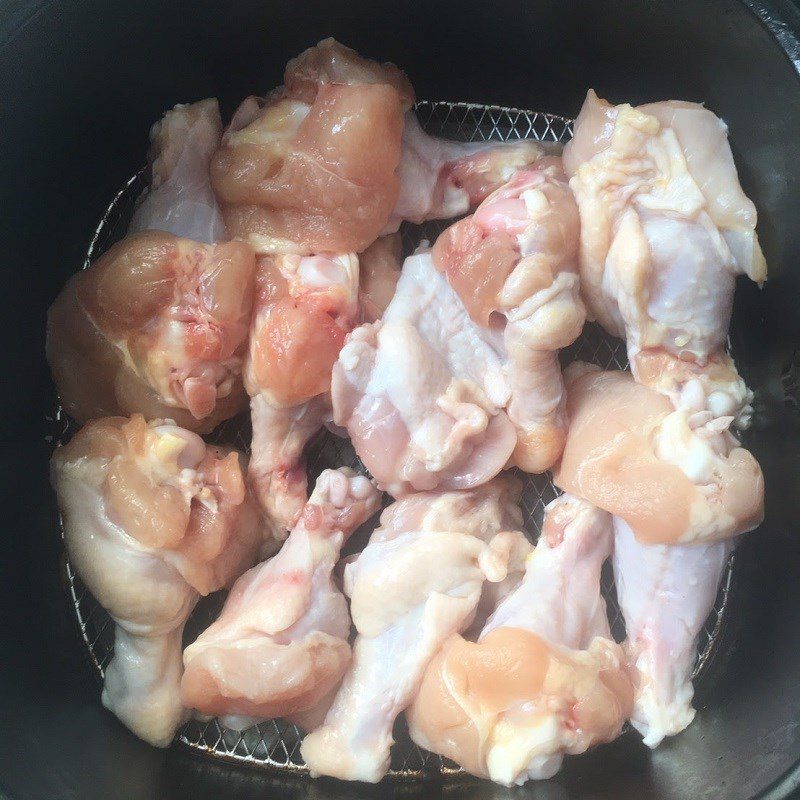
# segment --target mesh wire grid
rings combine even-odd
[[[567,141],[572,135],[571,120],[555,115],[504,107],[441,101],[420,101],[415,108],[422,127],[430,134],[465,141],[532,139],[554,143]],[[299,751],[302,735],[296,726],[281,720],[271,720],[241,732],[226,728],[217,719],[188,721],[179,731],[175,740],[186,746],[219,757],[295,773],[308,773]],[[82,638],[97,674],[101,679],[114,651],[113,622],[65,560],[65,579]],[[89,247],[84,268],[123,235],[137,198],[146,186],[145,169],[130,178],[115,197],[100,221]],[[457,765],[417,747],[408,737],[402,718],[397,723],[389,776],[397,778],[416,778],[431,774],[452,775],[462,772]],[[592,323],[587,325],[579,339],[562,353],[562,361],[586,360],[605,368],[627,369],[625,345]],[[349,466],[362,473],[366,472],[349,441],[326,432],[320,435],[308,446],[307,457],[310,482],[326,467]],[[519,474],[524,484],[522,499],[526,530],[532,541],[538,537],[545,506],[559,494],[549,475]],[[702,680],[704,667],[710,659],[727,612],[733,565],[732,557],[713,610],[701,632],[693,678]],[[213,441],[230,444],[249,451],[250,429],[246,414],[221,424],[210,437]],[[201,601],[187,625],[185,641],[191,641],[217,614],[224,598],[221,593]],[[450,221],[439,221],[418,225],[404,225],[401,230],[406,255],[424,239],[433,242]],[[624,623],[618,604],[608,563],[603,571],[602,586],[615,638],[624,639]],[[74,423],[58,408],[54,418],[54,443],[64,443],[74,430]]]

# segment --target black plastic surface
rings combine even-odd
[[[0,3],[0,318],[5,322],[0,427],[0,788],[19,800],[314,798],[541,798],[545,800],[709,800],[788,796],[796,784],[793,771],[800,755],[800,417],[791,378],[780,380],[800,342],[800,85],[796,68],[798,13],[782,1],[769,5],[734,0],[581,2],[438,0],[406,3],[384,0],[277,2],[90,2]],[[588,85],[612,100],[637,102],[668,97],[704,101],[727,120],[743,183],[761,211],[759,228],[771,271],[768,287],[739,286],[732,334],[741,369],[758,394],[752,446],[767,475],[767,521],[742,546],[735,598],[736,622],[727,632],[716,677],[698,699],[702,709],[691,728],[650,754],[632,733],[569,764],[555,780],[512,791],[469,780],[455,785],[393,783],[379,788],[282,778],[211,762],[180,750],[156,751],[133,738],[99,705],[99,693],[83,658],[58,577],[61,548],[47,475],[46,415],[53,395],[43,356],[44,311],[65,279],[79,264],[100,213],[121,183],[143,162],[148,125],[173,103],[218,94],[229,111],[240,97],[275,86],[287,58],[326,35],[406,68],[420,97],[484,101],[575,115]]]

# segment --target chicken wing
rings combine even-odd
[[[645,745],[656,747],[665,737],[679,733],[691,723],[695,715],[692,705],[693,691],[691,675],[696,658],[698,636],[715,602],[719,584],[733,548],[731,540],[702,545],[650,545],[640,542],[624,519],[615,518],[614,572],[618,599],[626,624],[627,638],[625,647],[636,685],[635,701],[631,719],[633,726],[642,734]]]
[[[541,159],[534,170],[524,171],[484,201],[474,215],[445,230],[431,251],[422,250],[406,260],[395,295],[380,322],[359,327],[349,337],[333,370],[332,396],[335,422],[347,428],[356,450],[381,487],[396,496],[415,490],[470,488],[491,479],[510,461],[529,472],[542,472],[560,456],[566,428],[561,373],[556,351],[576,339],[585,320],[574,271],[578,234],[577,211],[556,159]]]
[[[139,414],[129,419],[114,417],[90,422],[52,456],[51,477],[61,512],[66,546],[72,566],[115,623],[114,657],[106,669],[102,699],[104,705],[116,714],[136,735],[157,746],[168,746],[185,714],[180,697],[182,630],[199,596],[223,588],[253,563],[261,537],[259,512],[245,489],[243,456],[235,451],[205,445],[198,435],[168,423],[146,423]]]
[[[413,91],[404,74],[392,65],[376,64],[329,38],[287,63],[283,86],[265,99],[247,98],[237,111],[211,164],[212,182],[231,236],[250,242],[259,253],[292,253],[304,255],[328,252],[359,252],[371,244],[384,228],[397,199],[399,187],[396,171],[400,158],[404,111],[413,101]]]
[[[518,486],[502,478],[470,492],[414,494],[386,509],[365,550],[345,569],[345,590],[351,599],[351,612],[358,634],[353,650],[353,661],[322,726],[305,737],[301,751],[312,773],[375,782],[384,776],[389,766],[392,727],[397,715],[412,701],[427,664],[447,637],[469,625],[478,604],[484,580],[500,581],[506,576],[508,561],[517,550],[516,543],[524,539],[523,534],[502,529],[505,522],[518,516],[508,508],[518,494]]]
[[[153,126],[150,133],[151,147],[151,179],[149,188],[136,209],[128,229],[128,234],[146,230],[160,230],[201,243],[213,244],[227,239],[227,233],[210,181],[209,164],[221,141],[222,125],[217,99],[213,98],[188,105],[178,104]]]
[[[712,607],[734,537],[755,528],[763,517],[764,484],[760,466],[726,429],[732,417],[712,419],[703,426],[691,427],[686,409],[675,410],[667,398],[635,382],[629,373],[607,372],[576,363],[566,371],[570,428],[563,457],[554,474],[554,483],[614,514],[615,543],[614,566],[618,597],[627,628],[626,652],[635,682],[635,702],[632,721],[648,745],[655,747],[665,736],[680,732],[693,720],[691,674],[699,632]]]
[[[533,140],[465,142],[449,141],[432,136],[424,132],[414,112],[409,111],[405,113],[400,162],[398,166],[399,193],[387,227],[391,231],[397,230],[401,222],[406,221],[419,224],[428,220],[453,218],[467,213],[513,177],[516,172],[530,166],[547,152],[555,150],[557,146],[549,146]]]
[[[380,314],[393,288],[393,277],[400,273],[394,260],[399,252],[398,236],[378,240],[359,258],[355,254],[303,256],[289,255],[260,257],[257,270],[257,296],[245,369],[245,386],[250,395],[253,431],[250,479],[278,540],[282,540],[297,520],[306,499],[306,471],[302,456],[306,443],[331,417],[330,400],[331,370],[346,335],[364,315]],[[365,268],[365,281],[361,284],[359,260]]]
[[[671,398],[675,406],[711,413],[714,417],[733,416],[746,425],[752,396],[724,349],[731,313],[736,274],[743,274],[760,283],[766,279],[766,264],[755,233],[756,209],[741,189],[723,121],[699,104],[671,101],[635,107],[628,105],[612,106],[590,90],[574,126],[574,137],[564,150],[564,164],[581,213],[581,286],[591,314],[611,333],[626,339],[630,364],[636,379]]]
[[[184,672],[181,688],[184,705],[207,715],[222,716],[227,726],[242,729],[265,719],[285,717],[301,722],[324,716],[333,694],[350,662],[350,620],[346,600],[332,580],[332,572],[346,537],[379,508],[379,495],[367,478],[344,469],[322,472],[296,526],[278,554],[245,573],[234,585],[219,618],[184,651]]]
[[[611,521],[608,514],[565,494],[547,506],[541,539],[528,559],[526,574],[518,588],[500,603],[475,644],[457,635],[450,638],[428,666],[419,691],[407,714],[411,736],[418,745],[455,760],[469,772],[511,786],[532,779],[549,778],[559,770],[564,754],[578,754],[595,744],[616,738],[631,711],[633,693],[621,648],[612,641],[600,586],[600,570],[611,549]]]
[[[153,128],[153,185],[134,217],[131,233],[87,268],[71,278],[48,312],[47,356],[64,409],[79,422],[113,414],[143,413],[147,419],[170,418],[185,428],[205,433],[244,408],[246,401],[241,375],[254,292],[255,258],[250,248],[242,242],[213,242],[224,232],[209,184],[207,163],[219,138],[220,121],[215,100],[174,108]]]

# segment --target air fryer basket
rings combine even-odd
[[[264,0],[143,2],[16,0],[0,10],[0,125],[4,146],[0,160],[3,319],[6,323],[6,379],[0,413],[4,520],[0,583],[0,707],[4,735],[0,753],[0,797],[38,798],[320,798],[420,797],[611,799],[787,797],[798,783],[796,764],[800,758],[800,549],[795,531],[800,510],[799,360],[794,355],[800,341],[800,227],[796,221],[800,197],[800,80],[799,13],[787,2],[758,3],[753,0],[608,0],[604,2],[429,0],[423,3],[382,0],[305,0],[281,5]],[[689,729],[650,754],[634,732],[569,762],[556,779],[510,791],[424,766],[425,776],[371,787],[264,770],[179,747],[160,752],[134,739],[98,702],[96,674],[76,636],[75,616],[64,595],[64,567],[55,506],[46,478],[52,437],[60,432],[51,417],[53,392],[42,357],[45,310],[68,275],[80,265],[109,200],[142,165],[148,124],[173,103],[217,94],[228,112],[241,96],[276,85],[286,59],[328,34],[366,53],[404,66],[421,97],[454,97],[574,116],[589,85],[611,100],[639,102],[667,97],[704,101],[727,120],[742,182],[760,210],[759,230],[770,267],[767,287],[739,286],[731,334],[733,353],[756,395],[755,423],[747,442],[763,465],[767,487],[767,520],[738,547],[723,613],[698,679],[698,717]],[[468,108],[424,105],[419,113],[430,129],[446,120],[451,136],[528,134],[524,115],[512,118]],[[532,481],[526,488],[532,532],[551,487]],[[590,337],[581,355],[608,361],[619,352]],[[241,745],[209,729],[202,734],[205,745],[242,752]],[[327,458],[334,440],[318,443],[315,464]],[[554,127],[534,127],[532,133],[557,137]],[[100,617],[84,619],[90,639]],[[273,761],[292,759],[289,747]],[[89,598],[78,604],[88,618]]]

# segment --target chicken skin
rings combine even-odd
[[[687,410],[675,410],[667,398],[635,382],[628,372],[604,371],[576,361],[565,373],[568,395],[567,412],[571,423],[563,456],[554,473],[555,485],[588,501],[624,520],[643,544],[706,543],[730,538],[755,528],[763,517],[764,478],[757,462],[727,430],[731,417],[712,420],[702,427],[691,427]]]
[[[625,619],[627,635],[625,647],[636,685],[635,701],[630,723],[642,734],[645,745],[656,747],[665,737],[679,733],[694,720],[692,670],[696,660],[698,636],[715,602],[719,584],[733,548],[731,540],[695,545],[651,545],[640,542],[624,520],[615,517],[614,572],[618,599]]]
[[[257,294],[244,376],[251,403],[253,434],[249,478],[277,538],[283,540],[298,518],[306,500],[306,470],[302,455],[305,445],[331,417],[331,371],[347,334],[362,319],[380,315],[390,298],[399,273],[399,236],[393,235],[379,239],[359,257],[354,254],[305,256],[289,255],[259,257],[257,269]]]
[[[265,98],[249,97],[238,107],[211,167],[213,183],[232,237],[249,242],[259,253],[291,253],[306,255],[324,252],[361,252],[382,233],[395,232],[403,220],[419,222],[464,214],[510,178],[515,171],[536,161],[543,153],[542,145],[529,141],[464,144],[440,140],[424,133],[411,110],[415,94],[405,74],[393,65],[370,61],[330,38],[305,51],[286,65],[284,84]]]
[[[375,240],[386,225],[399,193],[396,171],[400,160],[404,110],[413,104],[413,91],[404,74],[393,65],[372,63],[329,38],[289,62],[286,68],[283,86],[264,99],[250,97],[241,104],[224,135],[221,146],[211,164],[212,183],[223,210],[224,219],[232,236],[250,243],[260,253],[288,253],[307,255],[328,252],[361,252]]]
[[[381,780],[389,767],[393,723],[400,712],[412,701],[427,664],[447,637],[469,626],[479,602],[484,580],[498,582],[506,578],[509,563],[518,562],[529,550],[521,532],[505,530],[505,522],[518,520],[519,511],[509,510],[520,492],[514,480],[499,479],[469,492],[413,494],[386,509],[365,550],[345,570],[345,590],[351,600],[351,614],[358,633],[353,649],[353,660],[322,726],[305,737],[301,753],[313,774],[373,782]]]
[[[626,340],[631,368],[637,380],[670,398],[675,406],[714,417],[733,416],[741,425],[749,422],[751,394],[724,348],[731,314],[736,275],[743,274],[760,283],[766,279],[766,265],[755,230],[757,210],[741,189],[723,121],[699,104],[671,101],[635,107],[626,104],[613,107],[590,90],[574,126],[574,138],[564,149],[564,162],[581,214],[580,284],[591,315],[609,332]]]
[[[246,244],[212,239],[225,234],[208,180],[208,162],[217,143],[221,126],[216,101],[205,101],[189,106],[176,106],[153,129],[152,187],[134,216],[130,234],[67,283],[48,312],[47,356],[63,407],[78,423],[107,415],[141,413],[148,419],[168,418],[185,428],[203,433],[242,410],[247,402],[241,376],[254,293],[255,256]]]
[[[500,603],[475,643],[454,634],[428,665],[419,691],[407,714],[411,736],[417,744],[456,761],[471,773],[509,786],[553,776],[561,766],[564,754],[579,754],[595,744],[615,739],[631,711],[633,694],[621,648],[612,640],[600,587],[600,570],[611,550],[611,521],[608,514],[566,494],[547,506],[541,539],[528,559],[526,574],[520,586]]]
[[[70,564],[115,622],[114,656],[105,672],[102,703],[138,736],[157,746],[168,746],[185,715],[180,696],[182,633],[184,624],[200,595],[206,595],[228,585],[253,563],[261,539],[260,516],[246,489],[243,456],[235,451],[206,445],[198,435],[167,422],[146,422],[139,414],[129,419],[114,417],[91,421],[53,455],[50,476],[56,490]]]
[[[431,251],[421,250],[406,260],[395,295],[380,322],[355,329],[348,338],[334,367],[332,390],[334,421],[348,429],[356,451],[381,486],[396,497],[415,490],[470,488],[491,479],[510,462],[530,472],[543,472],[561,455],[565,434],[564,394],[557,351],[577,338],[585,319],[575,274],[578,233],[578,213],[557,159],[549,158],[522,172],[484,201],[473,215],[445,230]]]
[[[219,618],[184,651],[184,672],[181,688],[184,705],[207,715],[221,716],[226,725],[241,729],[266,719],[285,717],[304,725],[323,718],[335,690],[350,663],[350,619],[345,598],[332,581],[332,572],[345,539],[379,508],[379,495],[367,478],[345,469],[323,471],[298,521],[279,553],[245,573],[234,585]]]
[[[700,631],[713,606],[735,537],[756,527],[763,517],[764,487],[761,469],[751,454],[742,448],[726,428],[733,418],[716,418],[699,427],[690,427],[688,410],[675,410],[667,398],[635,382],[629,373],[606,372],[576,362],[566,372],[570,429],[562,460],[553,473],[557,486],[579,495],[614,515],[615,546],[613,563],[618,597],[627,629],[626,653],[636,686],[632,722],[650,747],[684,729],[693,720],[691,675]]]

